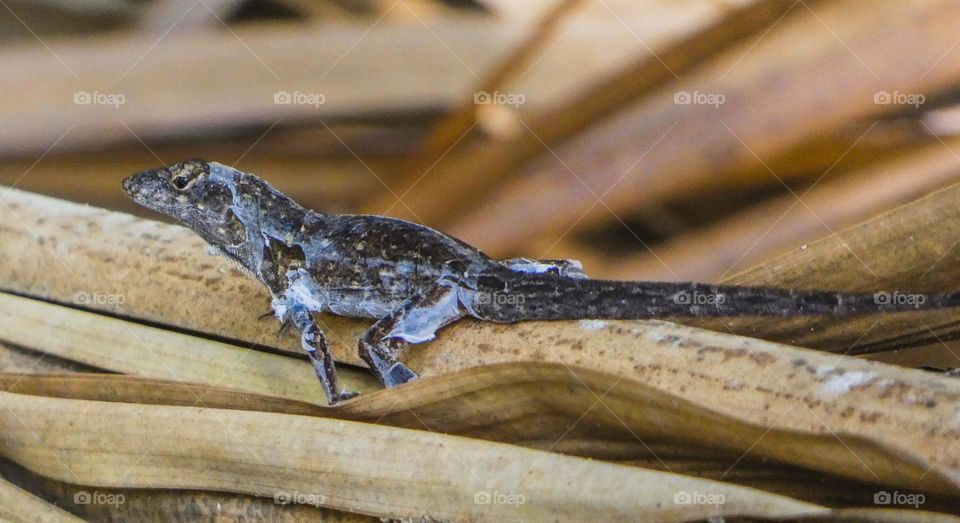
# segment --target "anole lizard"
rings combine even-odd
[[[610,281],[587,279],[578,261],[514,259],[498,262],[466,243],[422,225],[382,216],[325,214],[305,209],[258,177],[215,162],[190,160],[136,174],[123,181],[123,188],[136,202],[180,221],[266,286],[272,295],[272,309],[282,323],[295,325],[331,405],[356,395],[339,389],[333,358],[312,313],[326,312],[349,317],[377,319],[359,341],[359,354],[386,387],[393,387],[418,377],[397,359],[405,346],[432,340],[437,330],[465,316],[500,323],[534,320],[600,319],[769,315],[853,314],[960,306],[960,294],[843,293],[695,283]]]

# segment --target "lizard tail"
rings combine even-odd
[[[706,284],[686,282],[643,282],[578,279],[525,274],[521,277],[481,276],[470,307],[477,317],[492,321],[583,319],[637,319],[671,317],[850,315],[885,312],[940,309],[960,306],[960,293],[911,293],[887,291],[857,293]]]

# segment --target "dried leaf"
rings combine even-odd
[[[824,512],[821,507],[742,487],[476,440],[347,421],[260,412],[58,399],[0,392],[0,452],[41,475],[64,481],[104,487],[175,488],[230,491],[271,497],[283,493],[328,507],[383,517],[493,520],[590,519],[600,511],[610,518],[689,519],[720,515],[784,516]],[[715,504],[667,502],[684,493],[709,497]]]

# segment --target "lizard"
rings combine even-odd
[[[359,355],[385,387],[393,387],[418,378],[399,358],[408,345],[430,341],[442,327],[465,317],[501,324],[530,320],[639,319],[671,317],[844,315],[960,306],[960,293],[917,294],[819,291],[687,282],[590,280],[577,260],[493,259],[471,245],[421,224],[377,215],[331,214],[308,210],[259,177],[216,162],[194,159],[136,173],[122,181],[124,190],[135,202],[180,221],[267,288],[271,296],[271,309],[283,326],[294,325],[331,405],[357,395],[339,388],[334,360],[313,313],[324,313],[376,320],[358,340]]]

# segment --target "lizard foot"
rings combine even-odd
[[[361,337],[359,343],[361,350],[361,355],[368,364],[371,369],[384,386],[389,387],[397,386],[417,378],[417,374],[404,365],[393,358],[386,355]]]
[[[339,392],[339,393],[334,404],[339,402],[348,400],[358,396],[361,393],[354,391],[350,391],[344,390]]]
[[[459,306],[458,296],[459,288],[455,283],[442,279],[437,284],[408,298],[401,305],[388,315],[381,318],[358,340],[358,351],[360,356],[383,384],[387,387],[394,387],[417,379],[417,374],[398,361],[398,357],[409,344],[433,340],[436,330],[462,317],[464,313]]]
[[[383,376],[384,380],[384,385],[387,387],[394,387],[419,378],[417,374],[401,363],[397,362],[390,367]]]

